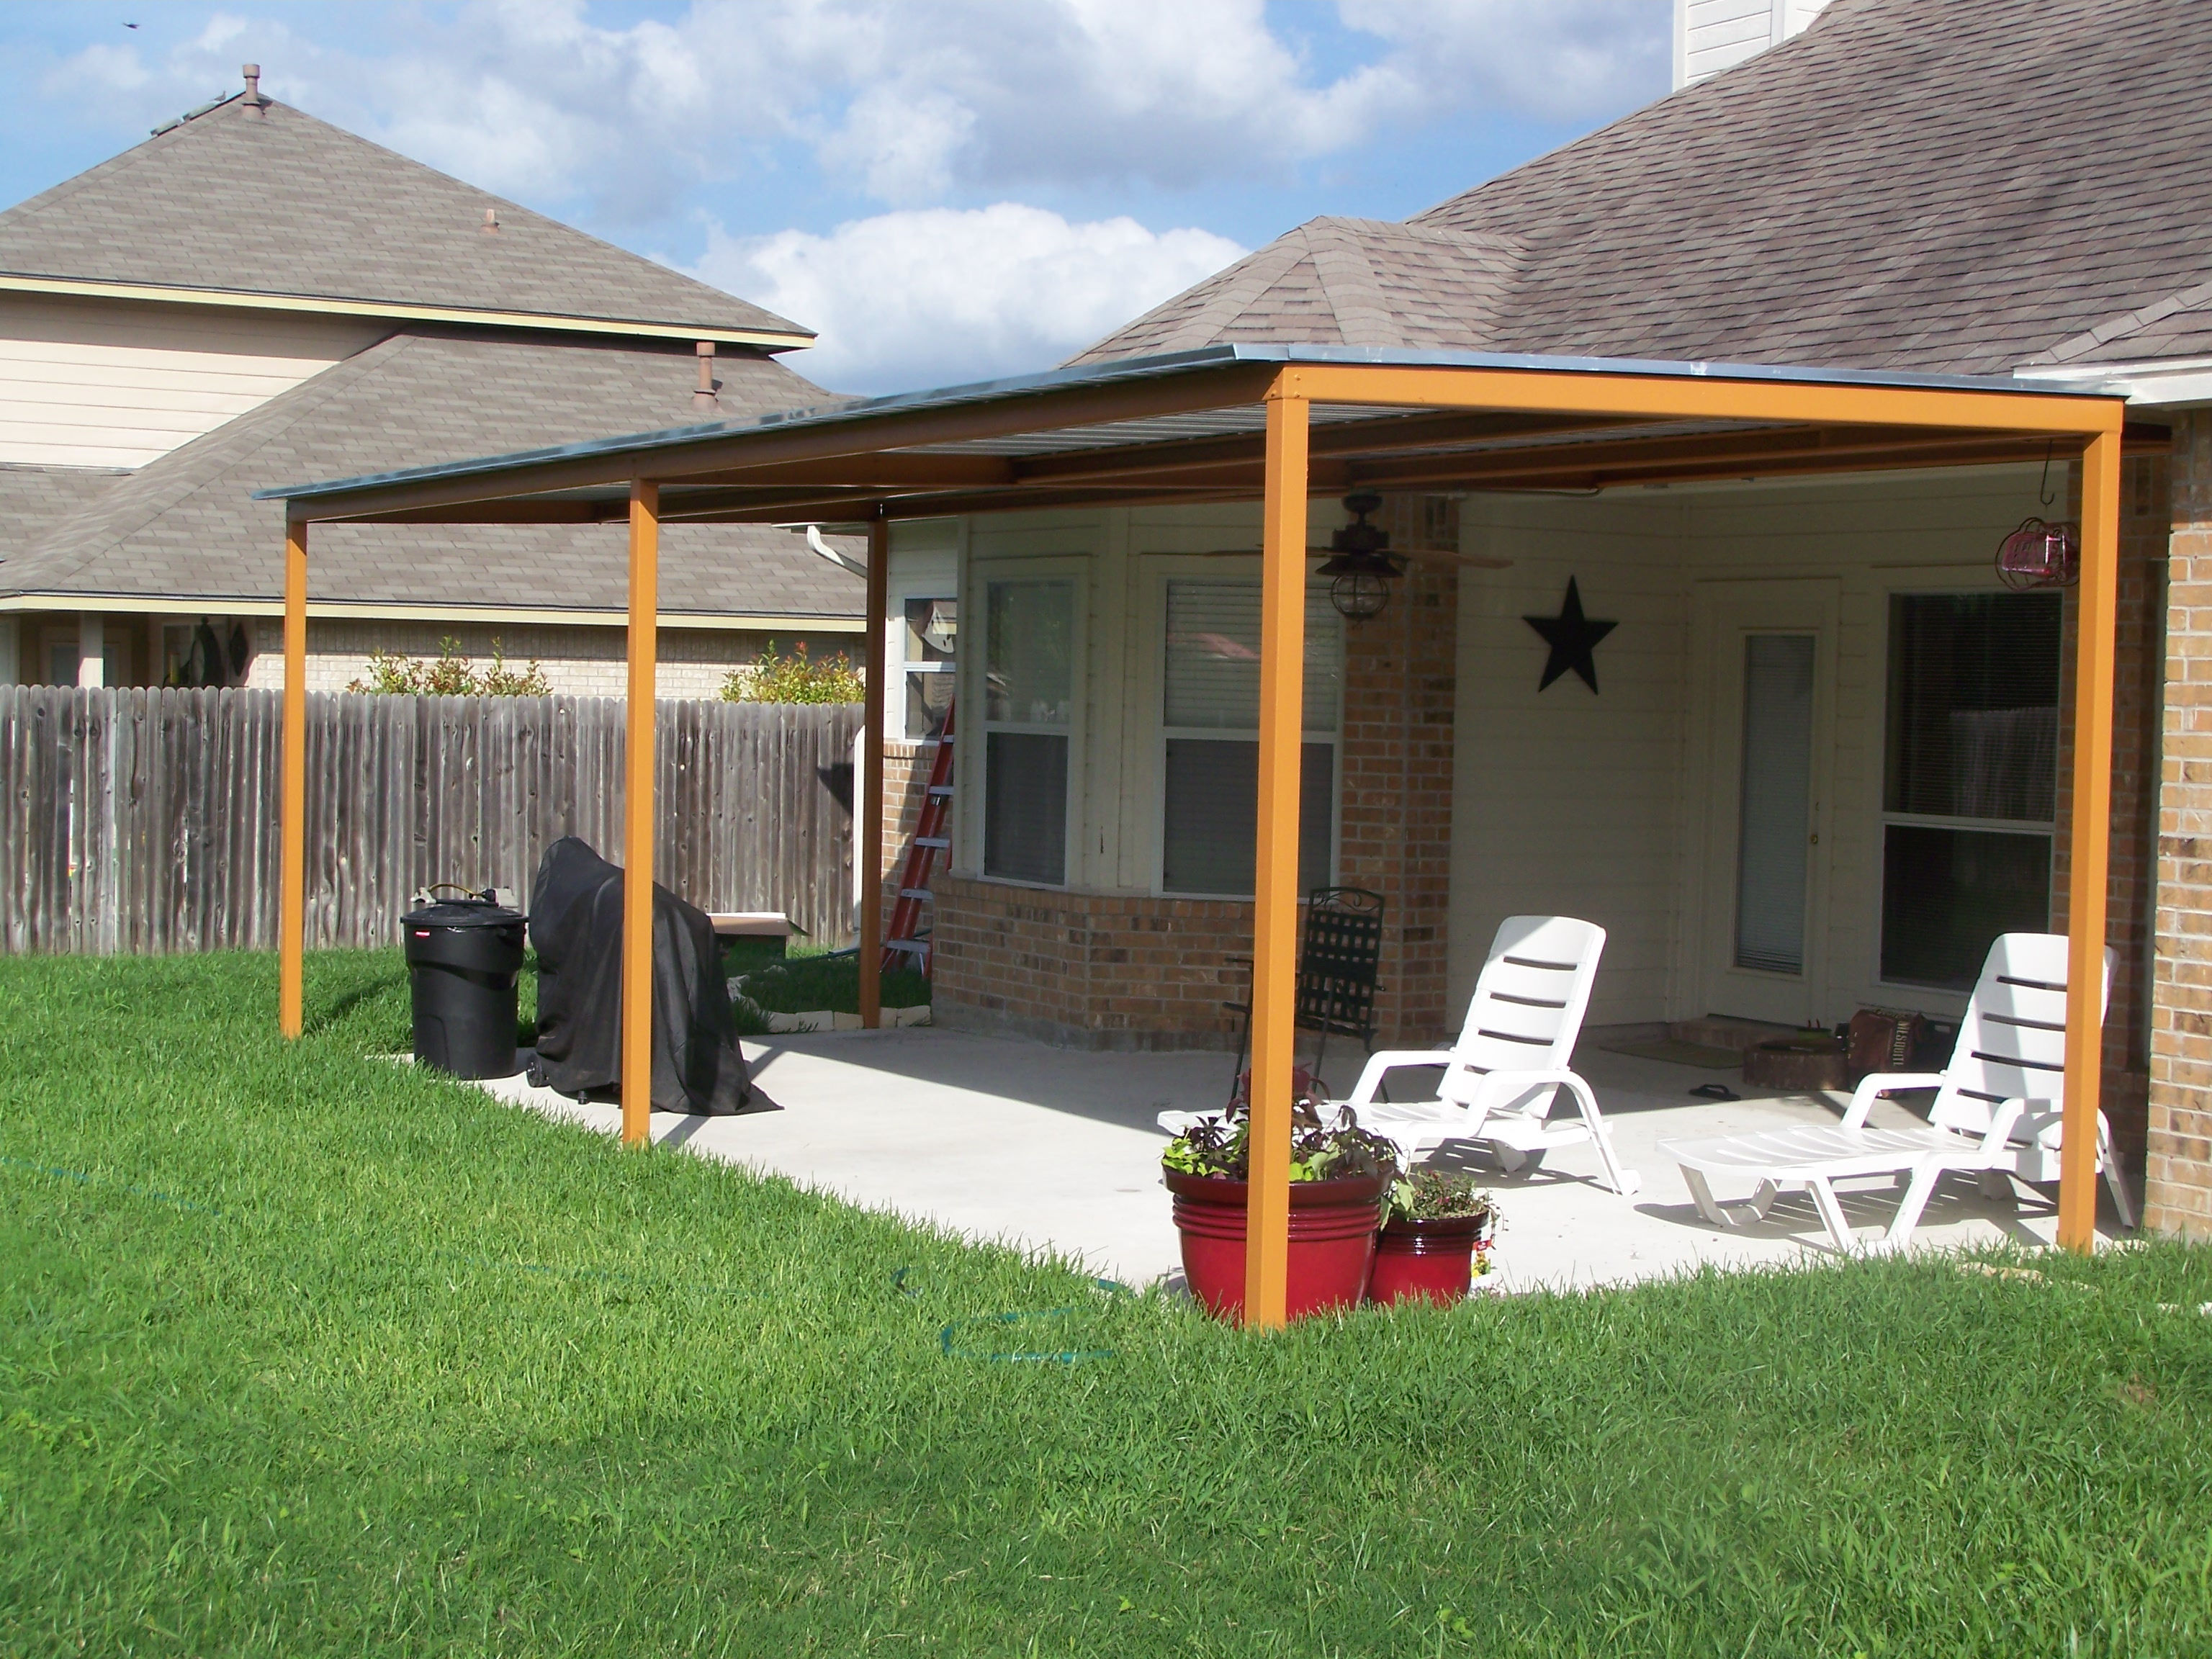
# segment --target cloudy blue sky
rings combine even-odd
[[[198,3],[196,0],[15,0],[0,8],[0,202],[18,201],[144,137],[150,126],[236,86],[240,63],[259,61],[270,94],[432,165],[694,274],[819,330],[823,343],[791,362],[839,390],[889,390],[1042,368],[1284,229],[1320,213],[1401,218],[1656,97],[1667,88],[1670,0],[692,0],[692,4],[478,0],[465,3]]]

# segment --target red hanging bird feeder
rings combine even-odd
[[[2080,564],[2079,525],[2072,522],[2050,522],[2032,515],[2002,543],[1996,559],[1996,572],[2008,588],[2021,591],[2069,586],[2078,580]]]

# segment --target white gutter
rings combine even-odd
[[[2095,392],[2125,397],[2131,405],[2153,409],[2212,404],[2212,356],[2129,363],[2056,366],[2036,365],[2014,369],[2014,379],[2074,392]]]
[[[554,313],[542,313],[220,289],[99,281],[0,272],[0,292],[9,292],[371,318],[398,321],[447,323],[536,331],[578,332],[628,337],[678,339],[785,350],[809,347],[815,342],[812,334]]]

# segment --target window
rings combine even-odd
[[[902,629],[906,738],[913,741],[939,736],[952,700],[957,639],[957,601],[951,598],[908,598],[904,601]]]
[[[1892,596],[1889,622],[1888,702],[1885,761],[1881,977],[1885,981],[1964,991],[1972,988],[1991,940],[2002,932],[2047,929],[2057,727],[2062,601],[2055,592]]]
[[[1259,705],[1260,586],[1256,581],[1176,580],[1167,583],[1163,710],[1163,817],[1161,886],[1164,892],[1200,896],[1249,896],[1255,889]],[[1306,624],[1299,865],[1303,890],[1329,884],[1333,861],[1340,685],[1343,651],[1342,621],[1325,601],[1310,596]]]
[[[1072,580],[990,580],[986,586],[983,872],[988,876],[1054,886],[1066,879],[1070,736],[1073,724],[1075,595]]]

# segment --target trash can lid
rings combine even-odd
[[[527,918],[523,913],[483,900],[446,900],[405,913],[401,919],[404,927],[410,928],[468,928],[500,927],[526,923]]]

